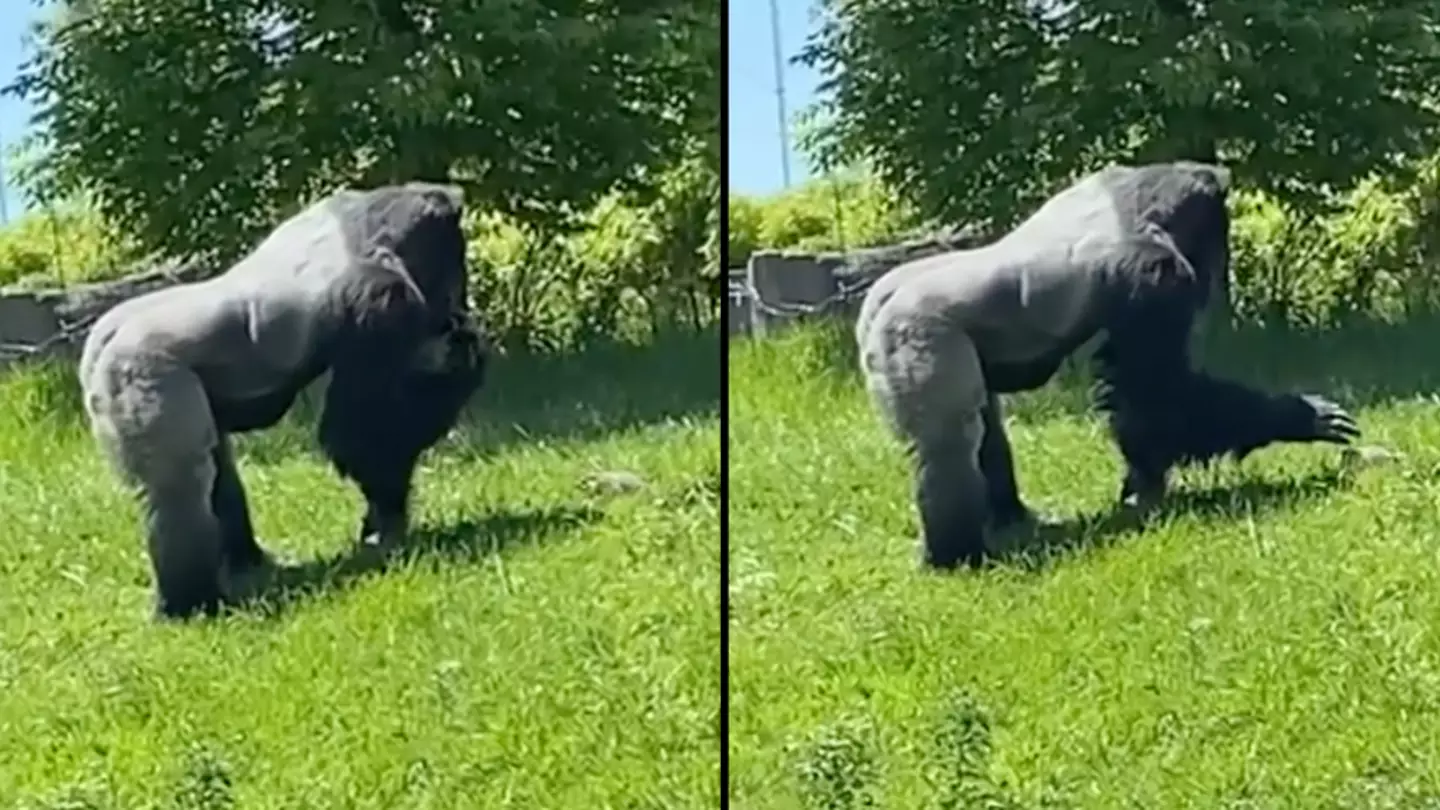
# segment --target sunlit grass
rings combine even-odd
[[[314,454],[305,419],[241,442],[241,470],[263,543],[289,561],[309,564],[311,586],[273,604],[217,621],[170,627],[150,622],[150,579],[135,507],[115,485],[78,418],[70,369],[27,369],[0,382],[0,645],[0,808],[125,808],[713,808],[719,799],[719,336],[712,332],[646,350],[613,348],[563,360],[510,357],[499,363],[459,437],[431,453],[417,481],[417,550],[384,570],[347,569],[343,562],[359,522],[361,499]],[[594,472],[633,472],[646,482],[637,492],[611,492],[586,486]]]
[[[882,429],[859,385],[845,330],[803,329],[777,339],[737,344],[729,369],[732,807],[771,808],[1419,808],[1440,802],[1440,634],[1440,415],[1430,393],[1440,378],[1440,328],[1417,324],[1409,328],[1361,327],[1327,336],[1223,335],[1205,352],[1209,366],[1271,386],[1328,392],[1355,409],[1368,442],[1405,454],[1392,464],[1352,470],[1334,448],[1284,447],[1178,477],[1168,510],[1143,531],[1105,519],[1119,488],[1119,460],[1073,374],[1066,385],[1015,399],[1008,415],[1022,492],[1033,505],[1076,522],[1061,535],[1067,544],[978,573],[927,576],[917,570],[910,472],[899,445]]]

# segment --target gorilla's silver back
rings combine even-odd
[[[855,326],[856,342],[862,346],[878,311],[900,290],[916,283],[934,289],[934,300],[972,310],[955,314],[959,318],[1003,319],[999,325],[1013,330],[1019,317],[1039,334],[1056,338],[1094,327],[1088,321],[1103,279],[1097,274],[1107,272],[1117,251],[1141,231],[1141,209],[1174,207],[1165,197],[1182,197],[1191,190],[1183,185],[1140,189],[1151,199],[1117,200],[1115,189],[1131,188],[1147,168],[1116,164],[1089,174],[1046,201],[1010,232],[986,246],[946,252],[899,265],[876,281],[863,300]],[[1197,183],[1218,182],[1223,189],[1230,179],[1223,168],[1183,160],[1169,165],[1175,175],[1194,174]],[[986,322],[969,324],[983,331]]]

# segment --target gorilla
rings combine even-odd
[[[1019,495],[998,395],[1038,388],[1052,378],[1065,358],[1098,334],[1105,336],[1096,353],[1100,406],[1126,466],[1120,502],[1147,509],[1163,497],[1170,468],[1230,454],[1238,459],[1275,442],[1351,443],[1360,433],[1351,415],[1329,399],[1314,395],[1270,394],[1193,369],[1189,344],[1193,322],[1228,266],[1228,171],[1215,165],[1185,161],[1134,166],[1114,165],[1090,174],[1047,201],[1010,233],[984,246],[926,257],[899,265],[867,290],[855,327],[862,370],[872,400],[892,431],[905,443],[915,465],[915,499],[923,528],[923,563],[936,569],[981,563],[986,553],[985,533],[1035,519]]]
[[[366,501],[360,541],[387,546],[404,538],[412,475],[419,456],[452,428],[483,377],[485,345],[466,310],[465,241],[459,224],[463,205],[459,189],[422,182],[363,190],[340,190],[283,222],[235,265],[215,277],[143,294],[110,308],[95,322],[83,346],[78,373],[91,430],[113,469],[141,500],[155,585],[157,618],[215,615],[245,575],[272,562],[256,540],[228,436],[273,426],[289,411],[301,390],[328,370],[330,378],[317,433],[321,448],[341,476],[356,483]]]

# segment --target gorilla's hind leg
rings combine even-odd
[[[936,569],[953,569],[961,563],[978,566],[985,558],[991,494],[981,460],[988,396],[978,352],[967,334],[938,334],[927,325],[905,328],[906,319],[895,315],[899,325],[885,325],[886,312],[882,306],[876,326],[864,340],[866,383],[879,406],[885,410],[894,430],[910,446],[915,464],[915,501],[922,525],[922,565]]]
[[[224,599],[220,577],[221,547],[221,524],[210,508],[209,480],[187,480],[148,488],[143,499],[149,552],[157,593],[155,610],[159,619],[183,619],[202,614],[212,616],[218,613]]]
[[[212,511],[219,523],[219,552],[226,569],[231,573],[241,573],[268,563],[268,558],[256,539],[242,482],[239,476],[229,438],[221,433],[211,457],[216,470],[211,496]]]
[[[983,562],[986,552],[986,528],[988,523],[990,494],[979,464],[980,419],[977,414],[972,425],[943,441],[931,441],[917,448],[916,501],[922,523],[924,565],[932,568],[953,569],[962,563],[974,568]]]
[[[984,475],[988,497],[990,519],[995,528],[1001,529],[1030,520],[1031,512],[1020,499],[1014,468],[1013,454],[1003,424],[1003,412],[998,396],[992,393],[988,397],[984,411],[984,434],[981,442],[979,454],[980,465]]]
[[[139,496],[155,588],[157,618],[183,618],[218,612],[222,604],[221,561],[221,525],[213,506],[218,471],[214,454],[219,436],[203,386],[192,370],[172,365],[170,358],[130,353],[114,357],[101,353],[83,384],[94,436],[117,473]]]

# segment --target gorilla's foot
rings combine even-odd
[[[358,544],[362,549],[389,550],[403,545],[408,535],[408,519],[405,515],[383,511],[372,504],[368,506],[359,531]]]
[[[272,563],[268,553],[253,536],[247,535],[236,538],[225,538],[221,550],[222,565],[226,571],[241,571],[254,567],[265,567]]]
[[[154,599],[153,614],[158,621],[185,620],[198,617],[218,615],[224,602],[217,562],[203,554],[194,553],[183,555],[160,556],[154,568]],[[196,549],[183,549],[192,552]]]
[[[1143,475],[1132,468],[1126,475],[1119,498],[1121,507],[1141,517],[1147,516],[1160,507],[1165,495],[1167,487],[1165,476]]]
[[[1148,516],[1160,508],[1163,501],[1163,491],[1152,491],[1123,493],[1119,503],[1122,509],[1140,517]]]
[[[1050,513],[1026,509],[1022,514],[1009,516],[1003,523],[999,522],[992,524],[988,546],[990,553],[997,555],[1007,555],[1025,551],[1032,547],[1046,545],[1049,531],[1066,527],[1067,521]]]
[[[972,530],[968,529],[939,537],[936,532],[926,531],[920,539],[921,554],[920,561],[922,568],[931,570],[948,571],[963,566],[970,568],[978,568],[983,564],[987,551],[984,531],[978,527]]]
[[[1032,510],[1023,504],[1018,502],[1001,505],[992,504],[990,508],[990,526],[996,531],[1004,531],[1014,526],[1031,522],[1033,518]]]
[[[408,533],[404,524],[388,523],[382,521],[380,527],[363,526],[357,544],[363,549],[370,549],[380,551],[388,551],[404,546]]]
[[[195,588],[179,594],[159,594],[155,600],[152,617],[157,621],[164,622],[183,621],[203,617],[213,617],[219,614],[223,600],[222,596],[218,588],[212,589]]]
[[[1037,511],[1023,504],[1003,510],[992,510],[991,528],[996,534],[1007,533],[1022,529],[1034,529],[1061,526],[1064,521],[1060,518],[1047,512]]]
[[[364,548],[371,548],[379,550],[389,550],[403,545],[405,540],[405,533],[401,531],[381,532],[375,531],[363,535],[359,541],[359,545]]]
[[[285,566],[271,554],[263,554],[257,559],[252,559],[243,564],[227,566],[222,575],[226,601],[231,602],[242,602],[253,598],[264,592],[272,583],[277,575]]]

